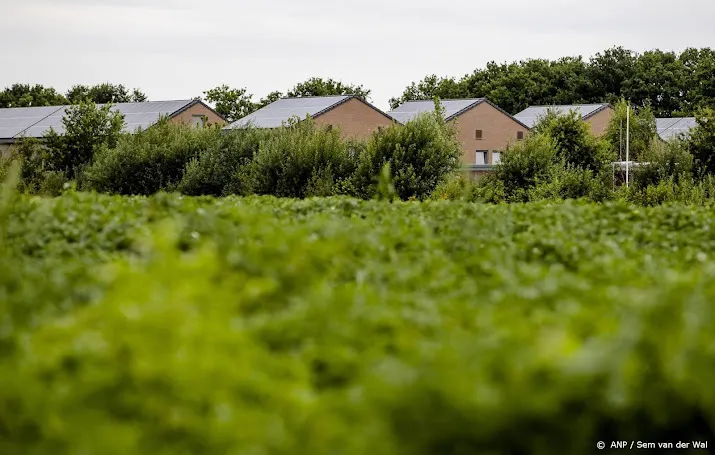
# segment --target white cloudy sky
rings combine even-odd
[[[715,47],[715,0],[513,0],[509,1],[453,0],[441,3],[435,0],[268,0],[247,2],[224,0],[0,0],[0,89],[15,82],[36,83],[52,86],[63,92],[76,83],[92,84],[107,81],[141,88],[153,100],[190,98],[220,84],[246,88],[258,98],[274,90],[283,91],[312,76],[330,77],[372,89],[372,102],[385,109],[389,98],[400,94],[407,85],[429,74],[460,76],[492,60],[499,62],[541,57],[554,58],[566,55],[590,55],[618,44],[637,51],[656,48],[679,51],[687,47]]]

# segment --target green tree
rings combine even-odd
[[[615,47],[605,50],[603,53],[598,53],[590,59],[587,70],[587,77],[591,84],[591,95],[587,97],[589,102],[602,102],[617,103],[621,96],[622,87],[625,81],[633,78],[636,68],[637,55],[633,51],[620,47]]]
[[[556,157],[563,161],[565,165],[590,170],[599,173],[613,158],[606,144],[596,138],[591,134],[589,125],[581,119],[580,115],[575,111],[562,115],[550,110],[544,118],[539,120],[532,130],[532,134],[548,136],[553,139],[557,153]]]
[[[708,174],[715,174],[715,110],[709,108],[705,108],[697,112],[696,117],[697,125],[689,134],[687,138],[690,151],[694,159],[693,165],[696,172],[701,175]]]
[[[232,122],[244,117],[255,111],[258,107],[252,100],[253,95],[247,93],[247,88],[231,88],[225,84],[204,92],[205,99],[209,102],[214,104],[216,111],[227,119],[227,121]]]
[[[685,85],[685,67],[674,52],[663,52],[659,50],[645,52],[637,59],[633,76],[623,82],[621,95],[639,107],[651,106],[655,117],[669,117],[675,113],[681,112],[684,106],[683,101],[686,92]]]
[[[47,106],[57,106],[67,104],[68,100],[53,88],[40,85],[20,84],[14,84],[4,89],[0,94],[0,108],[26,107]]]
[[[389,164],[389,172],[397,195],[404,200],[412,198],[425,199],[450,175],[460,167],[461,145],[457,139],[454,125],[444,121],[444,110],[435,99],[435,112],[424,113],[403,125],[394,124],[374,133],[361,155],[355,177],[355,184],[359,195],[365,198],[372,198],[379,191],[379,178],[386,164]]]
[[[345,84],[339,81],[336,81],[331,78],[326,79],[314,77],[297,84],[287,93],[288,97],[326,96],[349,95],[356,95],[369,100],[370,90],[365,88],[361,85],[355,85]]]
[[[138,102],[142,102],[147,101],[147,96],[136,87],[130,91],[124,86],[120,84],[116,85],[109,83],[103,83],[94,86],[78,85],[73,86],[66,94],[67,99],[73,104],[78,104],[83,101],[89,101],[98,104]]]
[[[45,135],[45,143],[47,150],[47,169],[51,171],[62,172],[70,179],[75,178],[82,167],[91,162],[96,152],[103,146],[113,148],[116,144],[124,124],[123,114],[111,110],[111,105],[107,104],[101,107],[87,101],[81,101],[76,105],[68,108],[62,121],[65,132],[61,135],[52,129]]]
[[[274,92],[271,92],[263,98],[261,98],[258,104],[259,108],[265,107],[266,106],[282,98],[283,96],[282,92],[276,91],[272,91]]]
[[[678,57],[683,66],[684,76],[685,99],[681,104],[680,111],[673,114],[684,116],[693,115],[698,109],[707,107],[715,108],[715,50],[708,48],[699,49],[688,48]]]
[[[646,151],[650,149],[653,143],[660,140],[657,135],[656,122],[652,111],[649,106],[639,108],[631,106],[629,128],[627,128],[627,112],[628,102],[622,98],[614,107],[615,112],[603,137],[609,144],[611,149],[619,160],[625,160],[626,140],[627,129],[630,129],[629,140],[629,160],[640,161]]]

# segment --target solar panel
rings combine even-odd
[[[409,101],[402,104],[393,110],[388,112],[389,115],[400,123],[405,123],[413,119],[421,113],[430,112],[434,112],[434,101],[430,100],[424,101]],[[479,99],[440,100],[440,104],[445,110],[445,118],[450,119],[456,114],[474,105],[481,103],[485,100],[483,98]]]
[[[550,109],[561,115],[567,114],[572,111],[575,111],[583,118],[591,114],[605,106],[605,104],[584,104],[582,105],[564,105],[542,106],[531,106],[513,116],[518,120],[531,128],[539,121],[539,119],[545,116]]]
[[[40,107],[0,109],[0,139],[10,139],[20,137],[43,137],[51,128],[60,135],[65,132],[62,120],[70,106],[54,106],[52,107]],[[119,103],[112,106],[111,110],[121,112],[124,116],[125,124],[123,132],[134,132],[139,128],[146,129],[153,125],[163,116],[169,116],[191,104],[194,100],[180,100],[176,101],[165,101],[130,103]],[[97,105],[101,107],[105,105]]]
[[[301,98],[288,98],[280,99],[227,126],[223,129],[229,129],[244,128],[250,126],[257,128],[275,128],[280,127],[292,117],[296,117],[303,119],[307,116],[313,116],[351,97],[349,94],[345,96],[309,97]]]
[[[48,107],[7,108],[0,110],[0,139],[11,139],[18,135],[31,126],[61,108],[60,106],[50,106]]]
[[[656,125],[659,136],[664,140],[668,140],[681,134],[686,134],[693,128],[697,126],[697,120],[693,117],[684,117],[682,118],[662,118],[656,119]]]

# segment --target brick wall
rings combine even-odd
[[[356,98],[352,98],[333,109],[315,118],[315,122],[318,126],[331,125],[337,128],[339,127],[344,138],[366,139],[379,127],[386,127],[392,124],[393,120],[389,117],[383,114]]]

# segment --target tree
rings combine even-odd
[[[710,108],[706,108],[699,111],[696,115],[697,126],[690,132],[687,138],[690,151],[694,159],[693,165],[696,172],[702,175],[707,174],[715,174],[715,110]]]
[[[63,105],[68,103],[67,99],[59,93],[53,88],[43,86],[38,84],[34,85],[26,84],[15,84],[4,89],[0,94],[0,108],[25,107],[48,106],[56,106]]]
[[[641,160],[645,152],[651,149],[653,143],[660,140],[657,135],[657,131],[655,119],[652,111],[649,106],[639,108],[631,106],[630,116],[629,137],[629,160]],[[627,109],[629,104],[626,100],[622,99],[615,105],[615,112],[603,137],[609,144],[611,149],[620,160],[625,160],[626,133],[627,131]]]
[[[101,147],[106,146],[111,148],[115,147],[120,134],[124,126],[124,119],[122,114],[111,110],[111,105],[107,104],[100,108],[90,101],[80,101],[79,104],[68,108],[62,121],[65,132],[61,135],[52,129],[44,136],[47,150],[47,169],[51,171],[62,172],[70,179],[75,178],[79,170],[91,161],[95,154]]]
[[[73,86],[66,94],[67,99],[73,104],[77,104],[83,101],[89,101],[98,104],[138,102],[143,102],[148,100],[147,96],[136,87],[130,91],[124,86],[120,84],[116,85],[109,83],[103,83],[94,86],[78,85]]]
[[[234,89],[224,84],[204,92],[205,99],[209,102],[214,104],[217,112],[227,119],[227,121],[232,122],[244,117],[255,111],[258,107],[252,100],[253,95],[247,93],[247,89],[243,88]]]
[[[591,134],[589,125],[581,119],[580,115],[575,111],[562,115],[550,110],[533,128],[532,133],[536,135],[544,135],[550,137],[554,142],[556,149],[556,157],[564,162],[568,166],[599,172],[613,159],[604,142],[598,140]]]
[[[265,97],[260,99],[259,103],[258,104],[258,108],[261,108],[266,106],[278,100],[283,97],[282,93],[278,91],[275,91],[270,93]]]
[[[621,96],[622,85],[633,77],[636,70],[637,55],[633,52],[622,47],[614,47],[596,55],[590,59],[587,71],[587,76],[591,83],[591,93],[588,98],[590,102],[602,102],[617,103]]]
[[[444,110],[435,99],[435,111],[421,114],[404,125],[394,124],[373,134],[361,155],[355,177],[356,189],[361,197],[370,198],[378,193],[380,176],[387,164],[391,174],[392,184],[398,196],[404,200],[412,198],[424,199],[430,196],[437,186],[460,167],[461,145],[457,138],[455,126],[444,121]]]
[[[326,80],[321,78],[314,77],[297,84],[287,93],[288,97],[326,96],[349,95],[356,95],[369,100],[371,90],[365,89],[362,85],[358,85],[343,84],[342,82],[336,81],[330,78]]]
[[[683,101],[687,91],[685,87],[685,67],[674,52],[664,52],[657,50],[646,52],[637,59],[633,76],[623,82],[621,95],[640,107],[651,106],[655,117],[669,117],[674,113],[681,112],[685,105]]]

